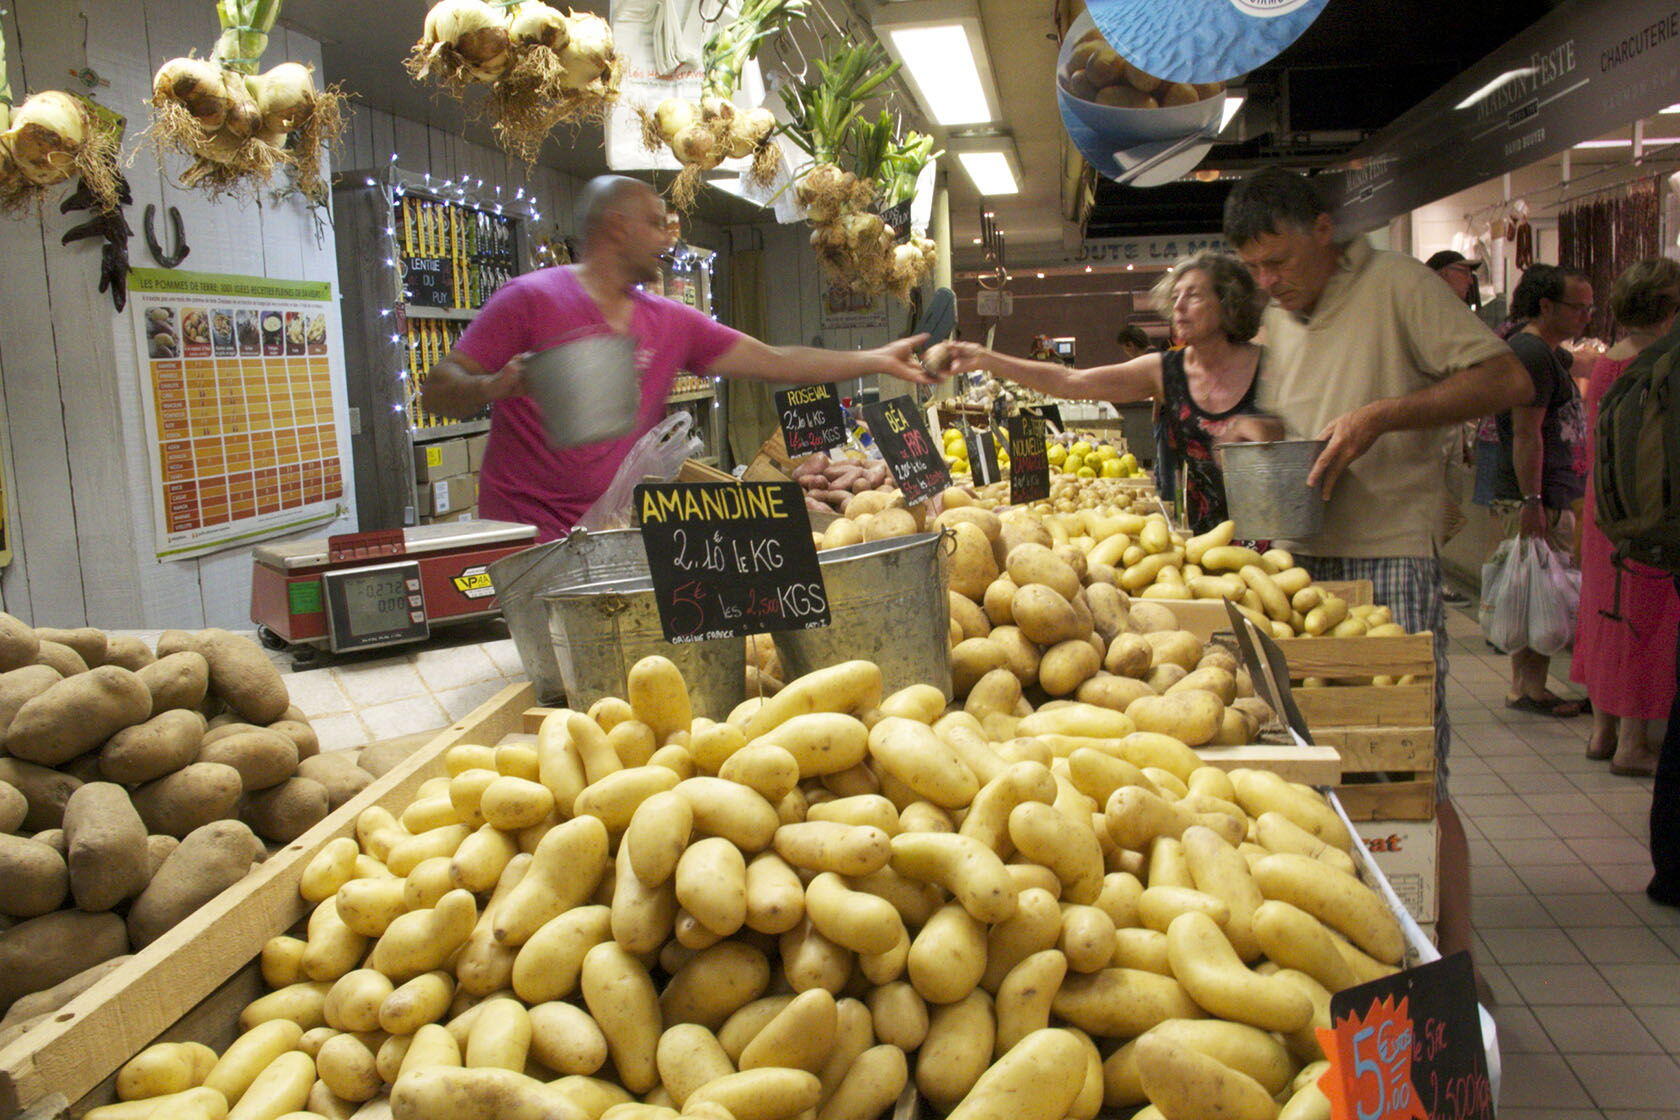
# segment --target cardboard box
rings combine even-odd
[[[1375,861],[1415,920],[1426,926],[1437,921],[1439,869],[1438,853],[1439,827],[1436,821],[1378,820],[1354,822],[1356,829]]]
[[[419,503],[418,508],[422,514],[437,517],[464,511],[475,505],[477,500],[477,476],[473,474],[462,474],[428,483],[418,488]]]
[[[483,433],[466,437],[468,464],[468,471],[475,473],[480,472],[489,440],[489,433]]]
[[[466,438],[454,438],[429,443],[417,444],[413,448],[417,483],[428,483],[464,474],[470,469],[467,442]]]

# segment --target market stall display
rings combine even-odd
[[[255,643],[224,631],[165,631],[153,649],[137,639],[93,629],[33,629],[0,614],[0,644],[4,651],[0,688],[4,756],[0,758],[0,911],[10,927],[0,932],[0,1044],[26,1032],[111,968],[108,962],[150,944],[252,868],[266,853],[265,843],[290,843],[373,781],[349,756],[319,755],[316,733],[290,701],[282,677]]]
[[[1381,897],[1354,877],[1346,826],[1318,796],[1254,771],[1219,772],[1165,737],[1138,735],[1060,757],[1046,741],[989,742],[973,720],[914,688],[886,697],[869,662],[841,663],[792,683],[774,700],[748,703],[723,724],[694,724],[670,664],[651,658],[632,674],[630,697],[545,717],[533,741],[449,738],[387,780],[406,783],[411,802],[351,806],[284,876],[315,909],[305,938],[277,937],[260,955],[271,993],[244,1005],[240,1039],[200,1070],[177,1048],[139,1053],[115,1081],[118,1094],[167,1106],[345,1115],[386,1088],[398,1120],[542,1110],[781,1118],[809,1109],[859,1120],[883,1112],[910,1082],[935,1107],[982,1115],[1021,1077],[1038,1088],[1026,1115],[1048,1119],[1189,1098],[1203,1111],[1227,1096],[1255,1104],[1314,1092],[1330,991],[1394,969],[1408,949]],[[1171,1073],[1184,1063],[1206,1073],[1193,1090]],[[768,995],[778,975],[793,991]]]

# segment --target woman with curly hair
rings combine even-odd
[[[1068,399],[1109,401],[1118,405],[1151,398],[1160,403],[1165,447],[1176,459],[1185,477],[1185,521],[1195,533],[1206,532],[1227,518],[1223,479],[1215,453],[1217,444],[1258,437],[1256,390],[1262,363],[1262,349],[1251,341],[1258,330],[1262,303],[1247,267],[1230,254],[1205,252],[1180,262],[1156,285],[1153,294],[1159,310],[1169,318],[1181,349],[1150,353],[1114,365],[1077,369],[1056,363],[1009,357],[970,342],[953,344],[954,373],[984,370],[1035,390]]]

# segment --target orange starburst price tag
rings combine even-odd
[[[1428,1120],[1411,1078],[1415,1028],[1410,1015],[1407,996],[1396,1001],[1391,998],[1378,999],[1364,1012],[1338,1020],[1333,1028],[1316,1031],[1331,1065],[1319,1084],[1331,1102],[1333,1120]]]
[[[1318,1083],[1331,1103],[1332,1120],[1493,1120],[1493,1094],[1474,991],[1473,974],[1468,954],[1460,953],[1334,994],[1331,1004],[1332,1028],[1316,1032],[1331,1066]]]

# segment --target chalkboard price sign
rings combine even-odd
[[[796,483],[747,483],[645,484],[635,487],[635,499],[665,638],[675,643],[737,637],[764,632],[810,629],[830,624],[830,610],[801,489]]]
[[[451,261],[446,258],[414,257],[405,261],[404,284],[408,302],[413,305],[436,308],[450,308],[453,304],[452,277]]]
[[[1334,994],[1331,1003],[1331,1028],[1317,1030],[1323,1049],[1332,1066],[1319,1083],[1329,1099],[1336,1120],[1493,1120],[1494,1108],[1469,953],[1460,953]]]
[[[787,450],[792,455],[806,455],[845,444],[847,433],[844,415],[833,387],[827,384],[815,384],[779,391],[774,394],[776,407]]]
[[[1020,405],[1020,411],[1025,415],[1044,420],[1054,432],[1059,433],[1066,430],[1058,404],[1046,404],[1032,406]]]
[[[998,464],[996,440],[991,430],[968,430],[965,439],[973,482],[977,485],[986,485],[1000,481],[1000,472]]]
[[[1012,504],[1021,504],[1048,498],[1050,493],[1049,465],[1043,419],[1026,415],[1010,417],[1008,425],[1011,474],[1010,499]]]
[[[894,481],[903,492],[907,503],[915,504],[941,492],[951,486],[951,477],[939,447],[930,436],[925,418],[910,396],[902,396],[881,402],[863,404],[863,413],[871,433],[892,473]]]

